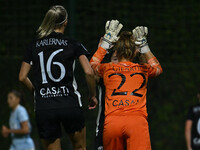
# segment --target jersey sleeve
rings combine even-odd
[[[105,64],[101,64],[101,63],[107,52],[106,50],[101,47],[100,46],[92,57],[90,61],[91,66],[93,69],[95,73],[96,74],[101,77],[103,76],[103,72],[105,67]]]
[[[79,58],[79,56],[84,55],[89,56],[87,55],[91,55],[90,54],[84,46],[80,43],[76,43],[75,52],[76,59],[77,58]]]
[[[160,64],[156,58],[157,57],[155,57],[151,58],[149,61],[148,59],[148,64],[146,64],[148,69],[148,73],[149,77],[155,77],[159,75],[163,72],[162,68]]]
[[[18,115],[19,117],[18,116],[20,123],[23,122],[28,121],[28,114],[25,108],[21,108],[19,111]]]
[[[194,119],[193,116],[193,108],[191,107],[188,112],[187,117],[186,119],[189,120],[193,120]]]
[[[29,64],[32,64],[33,59],[32,52],[33,47],[33,43],[29,44],[24,54],[23,61]]]

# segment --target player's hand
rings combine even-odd
[[[145,53],[151,50],[149,49],[147,41],[148,28],[143,26],[139,26],[137,27],[132,31],[134,39],[135,39],[135,45],[139,46],[140,48],[140,53]]]
[[[116,42],[119,38],[117,37],[119,33],[123,26],[118,20],[110,20],[112,21],[107,21],[105,27],[105,32],[106,32],[104,36],[103,37],[101,45],[101,47],[107,50],[111,48],[112,47],[114,42]]]
[[[2,127],[2,133],[3,137],[7,138],[9,134],[9,130],[4,124]]]
[[[95,109],[98,103],[97,99],[94,95],[93,97],[89,98],[89,103],[88,108],[91,109]]]
[[[135,40],[135,44],[141,47],[147,44],[147,37],[146,39],[148,32],[148,28],[143,26],[139,26],[137,27],[134,29],[133,29],[132,33],[133,31],[133,36]]]

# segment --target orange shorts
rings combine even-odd
[[[110,115],[105,118],[104,129],[103,138],[103,142],[104,150],[124,150],[125,148],[128,150],[151,150],[151,146],[149,133],[149,129],[147,120],[145,116],[140,115],[118,116]]]

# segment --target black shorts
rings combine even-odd
[[[61,126],[62,124],[64,128],[67,133],[73,133],[77,131],[81,131],[85,126],[85,120],[83,114],[82,108],[78,107],[74,108],[70,108],[58,109],[42,110],[38,110],[34,113],[36,113],[36,120],[37,128],[39,133],[39,137],[42,139],[50,140],[54,140],[61,137]]]
[[[195,146],[197,147],[192,146],[192,150],[200,150],[200,147]]]

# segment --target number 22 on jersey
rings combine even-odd
[[[110,78],[115,75],[122,77],[120,78],[122,79],[120,84],[117,88],[116,90],[115,88],[113,91],[111,96],[122,95],[127,95],[128,92],[126,91],[120,92],[116,92],[117,89],[118,89],[118,90],[123,86],[126,81],[126,76],[121,73],[113,73],[108,76]],[[140,87],[132,91],[131,95],[139,97],[142,97],[143,95],[136,92],[139,90],[144,87],[144,86],[146,82],[146,78],[144,74],[140,73],[134,73],[130,75],[132,77],[136,75],[142,76],[143,80],[143,82],[140,86]]]

